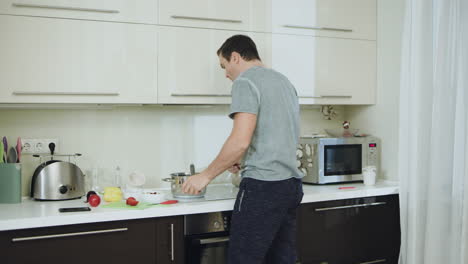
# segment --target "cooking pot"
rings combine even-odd
[[[192,175],[191,173],[180,172],[174,173],[170,174],[172,178],[165,178],[161,180],[168,182],[171,182],[171,191],[174,198],[186,199],[197,198],[203,198],[206,192],[206,187],[201,190],[198,194],[192,194],[184,193],[182,190],[182,186],[185,181]]]

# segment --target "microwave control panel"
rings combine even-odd
[[[377,142],[369,142],[368,145],[368,164],[371,165],[377,166],[378,156]]]

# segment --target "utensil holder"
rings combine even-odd
[[[21,191],[22,187],[21,182],[21,163],[0,163],[0,203],[21,203]]]

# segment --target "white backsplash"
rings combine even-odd
[[[103,180],[113,174],[116,167],[120,167],[123,178],[133,171],[143,172],[147,179],[144,187],[169,187],[170,184],[160,181],[173,172],[188,171],[189,164],[194,163],[199,170],[205,168],[215,157],[221,148],[232,127],[232,122],[227,116],[229,106],[123,106],[110,108],[70,109],[0,109],[0,136],[6,135],[10,142],[16,142],[16,137],[29,138],[58,138],[60,153],[81,153],[82,157],[78,158],[77,164],[89,177],[93,168],[98,168],[99,176]],[[324,120],[317,107],[302,107],[301,112],[301,134],[309,134],[323,131],[323,128],[339,128],[342,121],[343,108],[338,108],[339,114],[335,120]],[[30,179],[39,161],[26,153],[22,158],[23,195],[27,195],[30,187]],[[227,181],[226,174],[215,179],[220,182]]]

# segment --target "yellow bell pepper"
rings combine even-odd
[[[121,189],[118,187],[105,187],[104,190],[104,198],[103,196],[104,201],[109,202],[114,202],[121,201],[123,197],[123,195]]]

